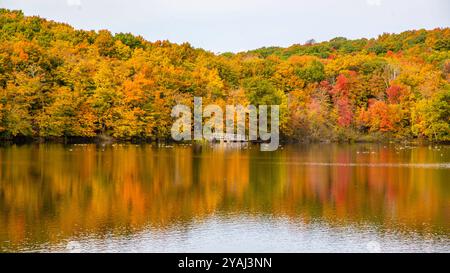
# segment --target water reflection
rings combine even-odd
[[[450,175],[450,150],[448,146],[400,147],[392,145],[325,145],[287,146],[272,153],[260,152],[258,146],[204,146],[112,145],[108,146],[40,144],[0,147],[0,251],[55,250],[80,249],[87,251],[255,251],[365,251],[360,238],[379,240],[369,247],[390,243],[390,250],[422,251],[427,250],[449,251],[450,186],[446,178]],[[222,249],[213,248],[214,244],[222,241]],[[265,245],[254,245],[259,239]],[[233,245],[236,240],[247,243]],[[402,247],[394,248],[394,243]]]

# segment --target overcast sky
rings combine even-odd
[[[66,22],[77,28],[86,29],[108,29],[113,32],[129,32],[142,36],[151,41],[167,39],[178,43],[187,41],[196,47],[200,47],[215,52],[238,51],[252,49],[264,46],[288,46],[295,43],[303,43],[307,40],[313,38],[317,41],[327,40],[339,36],[350,38],[375,37],[384,32],[396,33],[406,30],[423,28],[450,27],[450,0],[312,0],[308,1],[294,0],[0,0],[0,7],[23,10],[26,15],[36,15],[57,21]]]

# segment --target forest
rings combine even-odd
[[[105,136],[119,140],[170,140],[170,129],[174,120],[170,115],[172,107],[177,104],[193,105],[194,96],[202,97],[204,104],[216,104],[223,107],[228,104],[280,104],[280,134],[284,141],[354,141],[421,140],[436,142],[450,142],[450,28],[439,28],[431,30],[412,30],[397,34],[382,34],[378,38],[350,40],[340,36],[322,43],[312,40],[285,48],[267,47],[240,53],[214,53],[194,47],[187,43],[177,44],[166,41],[149,41],[129,33],[112,33],[107,30],[94,31],[78,30],[67,24],[51,21],[35,16],[26,16],[20,11],[0,9],[0,140],[23,138],[47,140],[76,137],[89,139]]]

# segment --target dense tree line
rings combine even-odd
[[[176,103],[192,105],[193,96],[202,96],[204,104],[213,103],[223,106],[227,104],[281,104],[281,131],[285,139],[300,140],[338,140],[396,138],[402,139],[420,138],[436,141],[450,141],[450,29],[417,30],[394,34],[384,34],[375,39],[349,40],[339,37],[326,42],[317,43],[312,40],[302,45],[294,45],[288,48],[270,47],[246,52],[217,54],[194,48],[187,43],[179,45],[165,41],[150,42],[127,33],[111,34],[108,30],[94,31],[77,30],[68,25],[34,17],[24,16],[22,12],[0,9],[0,138],[7,139],[18,137],[91,137],[106,135],[122,139],[168,139],[173,119],[169,114]]]

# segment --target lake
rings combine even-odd
[[[261,152],[256,144],[173,145],[153,144],[140,145],[128,144],[99,145],[28,144],[24,145],[4,145],[0,147],[0,252],[55,252],[267,252],[450,252],[450,146],[437,145],[425,146],[408,146],[397,144],[328,144],[286,145],[273,152]]]

